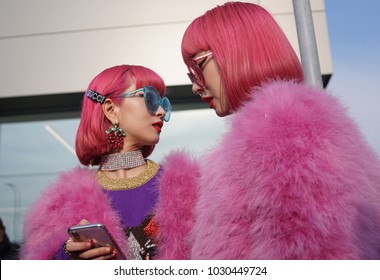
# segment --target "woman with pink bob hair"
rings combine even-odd
[[[259,5],[239,2],[228,2],[210,10],[193,21],[185,31],[182,42],[182,57],[188,68],[193,93],[200,96],[219,117],[230,115],[230,128],[218,142],[214,149],[197,161],[184,152],[176,152],[168,155],[160,186],[161,193],[168,193],[159,199],[158,208],[176,209],[170,220],[158,211],[155,219],[161,226],[161,241],[164,245],[159,248],[160,258],[221,259],[380,259],[380,161],[338,99],[329,92],[304,84],[302,67],[292,47],[273,17]]]
[[[80,122],[76,137],[76,151],[79,161],[84,165],[99,165],[101,156],[108,152],[106,140],[104,133],[109,127],[110,123],[103,111],[101,106],[88,98],[84,98],[82,106],[82,113]],[[163,79],[149,69],[141,66],[134,66],[120,65],[104,70],[101,74],[95,77],[91,82],[88,88],[104,94],[116,104],[120,105],[124,100],[118,97],[128,88],[135,83],[135,88],[141,88],[145,85],[150,85],[163,95],[166,89]],[[142,147],[144,159],[146,158],[153,152],[155,145],[147,145]]]
[[[57,181],[47,188],[27,215],[24,233],[24,243],[21,249],[21,259],[151,259],[155,256],[158,230],[154,217],[155,206],[159,195],[157,191],[158,179],[162,170],[158,164],[147,159],[160,139],[160,134],[165,121],[170,121],[171,105],[169,99],[164,96],[166,88],[163,79],[153,71],[143,66],[119,65],[104,70],[91,81],[83,97],[82,114],[76,137],[76,152],[79,160],[83,165],[97,168],[79,167],[60,175]],[[118,245],[112,245],[90,233],[81,236],[79,232],[71,238],[68,234],[68,227],[90,224],[103,224],[111,234]]]

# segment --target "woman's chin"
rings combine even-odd
[[[215,111],[216,115],[220,117],[224,117],[230,115],[230,112],[225,110],[221,110],[215,109]]]

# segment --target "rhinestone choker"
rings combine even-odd
[[[123,169],[129,169],[143,165],[146,163],[142,154],[142,150],[138,150],[136,151],[130,151],[126,152],[109,154],[101,156],[100,170],[111,171]]]

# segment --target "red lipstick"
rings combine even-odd
[[[202,97],[202,101],[206,103],[209,103],[209,106],[212,110],[213,106],[213,97],[209,97],[205,96],[206,97]]]
[[[152,125],[157,132],[160,133],[161,131],[162,126],[163,128],[163,123],[162,121],[158,121],[152,124]]]
[[[209,107],[211,109],[215,108],[214,107],[213,100],[214,99],[210,100]]]

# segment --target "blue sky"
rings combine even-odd
[[[380,7],[380,1],[376,0],[350,1],[337,1],[329,0],[325,1],[332,56],[333,68],[333,75],[328,89],[334,94],[340,97],[341,101],[347,106],[351,115],[357,123],[370,144],[377,152],[380,156],[380,112],[379,108],[380,102],[380,92],[379,88],[380,76],[380,21],[379,17]]]
[[[380,79],[380,22],[379,18],[380,8],[380,1],[376,0],[346,1],[325,0],[326,10],[332,56],[333,74],[328,88],[334,95],[338,96],[360,128],[370,144],[380,157],[380,109],[380,91],[378,86]],[[1,125],[0,160],[0,215],[4,221],[11,239],[21,240],[22,224],[18,225],[14,231],[13,226],[14,216],[13,199],[16,187],[20,194],[20,203],[21,208],[17,215],[19,223],[30,206],[40,195],[44,188],[56,178],[59,172],[69,169],[77,165],[77,158],[47,132],[44,126],[48,125],[56,131],[69,145],[74,146],[74,141],[78,120],[61,120]],[[214,146],[222,134],[228,127],[228,121],[217,117],[212,109],[174,112],[171,121],[165,125],[160,141],[151,157],[155,161],[160,162],[168,152],[174,149],[181,149],[185,148],[195,155],[200,154]],[[20,138],[20,131],[24,140],[22,144],[14,140]]]

